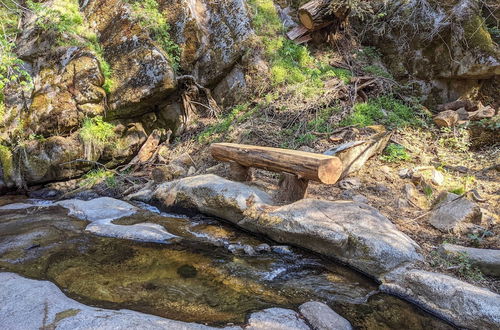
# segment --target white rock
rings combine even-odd
[[[248,321],[249,325],[244,329],[249,330],[311,330],[301,318],[299,314],[291,310],[280,308],[270,308],[259,312],[252,313]]]
[[[444,176],[440,171],[434,170],[433,169],[431,181],[434,185],[440,186],[443,185],[445,180]]]
[[[454,194],[446,192],[437,197],[439,202],[433,211],[429,221],[432,226],[444,232],[452,231],[456,233],[460,233],[468,229],[467,223],[479,224],[481,220],[481,212],[479,206],[465,198]]]
[[[500,277],[500,250],[486,249],[473,248],[467,247],[451,244],[443,244],[440,248],[440,252],[445,255],[452,254],[465,254],[473,265],[477,267],[485,274],[493,276]]]
[[[198,324],[181,322],[128,310],[111,310],[87,306],[77,302],[65,296],[57,286],[47,281],[38,281],[24,278],[12,273],[0,273],[0,323],[2,329],[17,330],[33,330],[53,328],[60,330],[92,329],[107,330],[132,329],[157,330],[163,329],[190,330],[217,329]],[[242,329],[238,327],[226,328],[227,329]]]
[[[300,312],[307,320],[314,330],[351,330],[352,328],[350,322],[338,314],[325,304],[320,302],[307,302],[299,307]]]

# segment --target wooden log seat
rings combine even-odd
[[[258,168],[283,174],[279,184],[280,188],[276,196],[278,200],[290,202],[304,198],[307,192],[308,183],[310,180],[325,184],[335,184],[341,176],[343,169],[341,160],[337,157],[307,152],[277,148],[238,144],[226,143],[216,143],[211,145],[210,150],[212,157],[217,160],[230,163],[231,179],[242,182],[252,180],[251,168]]]

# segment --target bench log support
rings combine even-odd
[[[284,202],[292,203],[302,199],[306,197],[309,180],[305,179],[299,179],[296,175],[287,173],[283,173],[280,179],[279,184],[279,189],[274,196],[277,201]]]
[[[236,162],[231,162],[229,163],[230,167],[230,176],[231,180],[239,182],[245,182],[252,181],[253,177],[252,169],[249,167],[241,165]]]

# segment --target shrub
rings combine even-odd
[[[263,36],[273,36],[277,33],[283,30],[283,26],[281,21],[276,10],[273,0],[249,0],[248,2],[253,11],[253,26],[257,34]]]
[[[85,157],[90,160],[99,152],[105,147],[111,143],[115,137],[114,126],[111,124],[104,122],[102,116],[98,116],[93,118],[86,118],[83,123],[79,133],[80,138],[84,144],[85,152]]]

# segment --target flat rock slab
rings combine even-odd
[[[333,329],[338,330],[351,330],[352,328],[350,322],[338,314],[325,304],[320,302],[307,302],[309,303],[302,304],[299,308],[301,313],[307,320],[312,326],[314,330],[329,330]]]
[[[481,219],[481,212],[479,206],[465,198],[451,193],[445,193],[438,196],[439,203],[434,210],[429,221],[432,226],[442,231],[447,232],[452,231],[456,233],[460,233],[465,229],[463,224],[472,223],[480,223]]]
[[[39,281],[27,279],[12,273],[0,273],[0,323],[3,329],[18,330],[59,329],[57,330],[92,329],[169,329],[190,330],[219,329],[198,324],[181,322],[128,310],[110,310],[83,305],[65,296],[57,286],[47,281]],[[227,329],[242,329],[238,327],[226,328]]]
[[[493,276],[500,277],[500,250],[486,249],[482,249],[465,247],[457,245],[449,244],[443,244],[440,249],[441,253],[446,255],[451,254],[465,254],[474,266],[478,267],[484,274]]]
[[[250,324],[244,329],[251,330],[311,330],[309,328],[299,314],[291,310],[280,308],[270,308],[265,310],[251,314],[248,323]]]
[[[484,288],[480,288],[447,275],[420,270],[407,270],[403,269],[392,275],[393,280],[387,278],[388,281],[381,286],[381,290],[390,293],[401,296],[422,306],[430,310],[460,327],[471,329],[500,329],[500,295],[494,293]]]
[[[421,260],[421,256],[417,253],[418,245],[400,231],[384,216],[375,209],[367,205],[353,202],[332,202],[307,199],[282,207],[273,206],[269,195],[259,189],[227,180],[214,175],[203,175],[178,180],[160,185],[155,191],[139,195],[142,201],[159,203],[166,207],[180,206],[195,209],[203,213],[222,218],[252,232],[264,234],[281,243],[297,245],[340,260],[370,275],[380,278],[384,274],[404,264]]]

